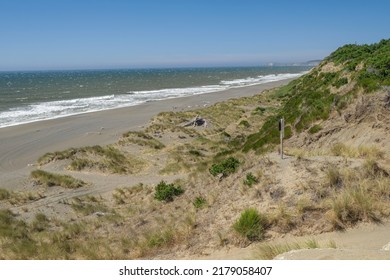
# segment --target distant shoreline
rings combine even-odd
[[[132,130],[139,130],[146,125],[152,117],[163,111],[182,110],[190,110],[210,105],[233,98],[252,96],[265,90],[288,84],[292,79],[284,80],[257,85],[230,89],[223,91],[149,102],[133,106],[75,115],[0,128],[0,177],[3,188],[13,189],[22,186],[26,176],[34,169],[34,165],[39,157],[48,152],[52,152],[70,148],[94,145],[104,145],[113,143],[125,132]]]
[[[230,89],[263,84],[275,81],[293,78],[303,75],[307,71],[302,68],[282,68],[260,67],[243,70],[236,70],[239,68],[222,68],[216,71],[214,67],[200,72],[196,69],[180,70],[168,69],[164,70],[124,71],[91,71],[91,73],[83,71],[77,72],[72,71],[67,74],[59,74],[55,72],[45,72],[33,74],[16,74],[4,75],[0,73],[0,98],[2,102],[0,106],[0,128],[82,114],[134,106],[149,102],[223,91]]]

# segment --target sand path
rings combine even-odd
[[[297,237],[289,236],[273,240],[271,244],[283,244],[296,242],[300,243],[315,239],[316,241],[325,243],[332,241],[336,244],[336,248],[327,248],[309,249],[295,250],[279,255],[274,259],[283,260],[373,260],[390,260],[390,222],[382,224],[362,224],[355,228],[342,232],[333,232],[315,235]],[[256,259],[256,255],[259,251],[258,244],[254,244],[245,248],[240,248],[224,249],[214,252],[206,257],[200,259]]]

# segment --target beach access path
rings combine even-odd
[[[134,106],[71,116],[8,127],[0,128],[0,188],[15,190],[21,189],[27,183],[30,172],[36,168],[36,162],[39,157],[48,152],[60,151],[73,147],[79,147],[95,145],[103,145],[114,143],[125,132],[133,130],[142,130],[152,117],[163,111],[181,110],[189,110],[211,105],[228,99],[252,96],[260,93],[264,90],[288,84],[292,79],[281,80],[264,84],[237,88],[216,92],[179,98],[154,101]]]

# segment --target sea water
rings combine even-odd
[[[235,67],[213,68],[188,68],[154,69],[95,70],[56,71],[0,72],[0,127],[10,126],[37,121],[84,113],[137,105],[146,102],[221,91],[226,89],[260,84],[298,77],[307,71],[310,67],[298,66],[286,66],[284,67]]]

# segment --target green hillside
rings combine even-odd
[[[346,45],[338,49],[329,56],[319,65],[313,69],[309,73],[281,88],[275,93],[275,97],[282,100],[283,104],[281,108],[275,115],[268,117],[260,131],[249,136],[243,147],[244,151],[254,150],[262,151],[279,142],[278,119],[284,116],[286,125],[285,138],[287,139],[294,134],[307,130],[312,133],[322,128],[316,123],[328,118],[332,110],[340,111],[360,93],[365,94],[377,91],[386,86],[390,86],[390,38],[371,45]]]

